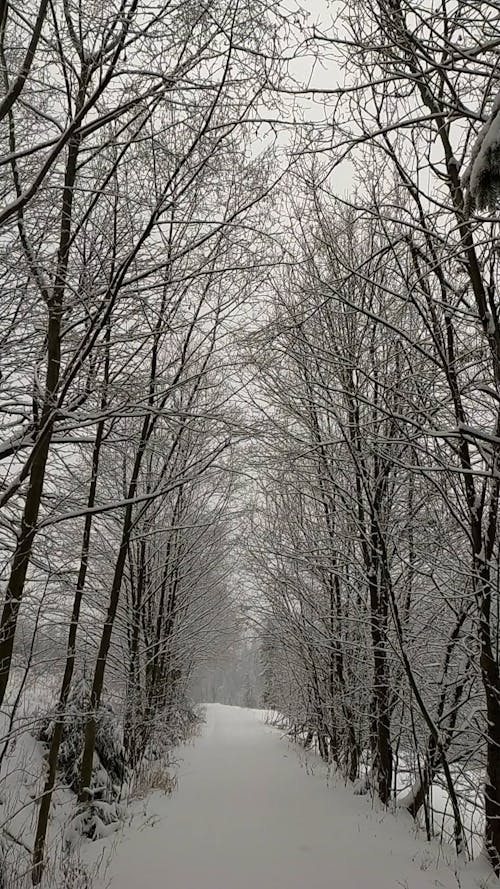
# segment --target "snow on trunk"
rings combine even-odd
[[[494,101],[490,116],[479,132],[472,153],[470,163],[464,175],[463,184],[468,190],[474,205],[480,210],[490,209],[494,211],[500,192],[500,90]]]

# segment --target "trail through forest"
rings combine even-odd
[[[354,797],[351,789],[326,782],[320,766],[312,772],[283,739],[280,731],[264,723],[262,712],[214,704],[207,706],[207,719],[202,735],[193,746],[184,748],[178,789],[170,798],[154,799],[158,819],[153,827],[138,830],[135,822],[127,829],[112,864],[111,889],[257,889],[378,889],[422,889],[459,886],[453,872],[443,864],[436,867],[437,848],[415,837],[410,819],[399,820],[373,809],[367,797]]]

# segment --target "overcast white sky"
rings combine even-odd
[[[325,58],[319,61],[311,54],[309,58],[305,55],[294,63],[292,71],[299,81],[316,90],[327,89],[333,89],[342,82],[342,73],[339,67],[330,59]],[[320,29],[326,31],[332,28],[341,10],[342,4],[337,0],[310,0],[306,3],[298,0],[296,5],[307,9],[309,18],[308,25],[310,29],[314,24]],[[333,99],[324,103],[320,95],[316,95],[310,100],[300,100],[307,120],[324,121],[332,118]],[[353,186],[353,170],[351,165],[347,160],[337,168],[329,179],[329,186],[340,195],[346,196]],[[287,9],[293,9],[293,3],[284,1]]]

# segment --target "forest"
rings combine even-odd
[[[200,701],[264,709],[287,736],[316,755],[352,789],[385,811],[407,810],[424,837],[452,846],[458,862],[483,856],[493,877],[500,878],[500,7],[496,0],[321,0],[310,4],[268,0],[0,0],[0,888],[100,887],[99,864],[85,865],[81,850],[108,837],[126,820],[131,801],[159,789],[175,790],[174,748],[201,731]]]

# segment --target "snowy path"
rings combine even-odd
[[[410,821],[400,822],[372,811],[368,799],[355,797],[341,786],[328,788],[323,776],[307,774],[296,754],[282,739],[279,731],[263,724],[260,712],[210,704],[202,737],[185,750],[179,776],[179,789],[169,798],[154,797],[154,810],[161,816],[155,827],[128,828],[112,862],[110,889],[365,889],[428,889],[432,887],[458,888],[452,872],[444,866],[438,870],[432,862],[435,855],[423,841],[412,836]]]

